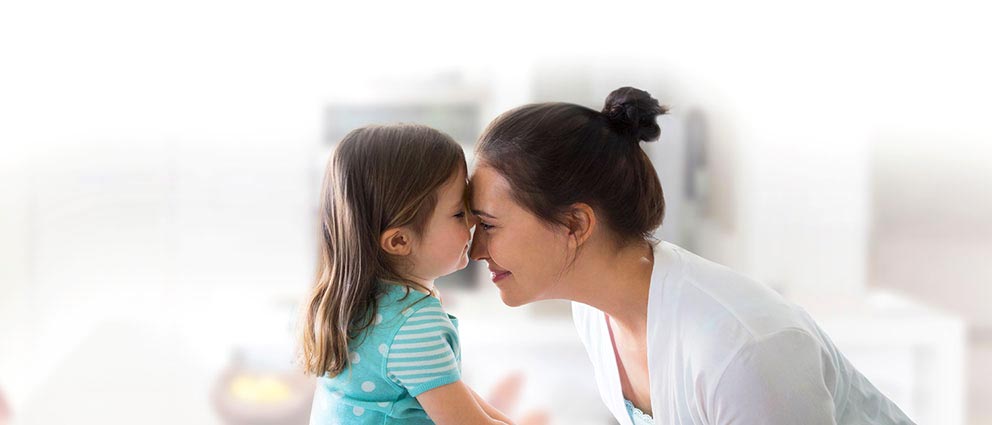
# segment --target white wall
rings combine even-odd
[[[992,256],[992,195],[988,189],[992,179],[992,150],[988,146],[989,138],[980,139],[942,134],[911,133],[887,134],[879,140],[872,155],[873,173],[873,223],[871,251],[871,285],[904,292],[933,306],[966,318],[977,334],[990,335],[992,328],[992,264],[988,261]]]

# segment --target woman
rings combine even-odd
[[[645,91],[627,87],[611,92],[601,112],[569,103],[532,104],[506,112],[489,125],[479,141],[471,195],[472,209],[479,221],[469,256],[487,262],[504,303],[513,307],[548,298],[573,300],[573,318],[590,357],[603,401],[621,424],[909,424],[913,423],[854,368],[806,313],[761,284],[667,242],[652,241],[651,234],[662,222],[665,206],[661,185],[652,164],[638,143],[655,141],[661,132],[655,118],[667,111]]]

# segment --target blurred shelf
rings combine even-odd
[[[937,423],[949,425],[964,425],[966,327],[962,319],[938,311],[923,304],[891,292],[870,291],[861,295],[791,294],[790,298],[808,311],[846,357],[878,388],[914,420],[920,423]]]

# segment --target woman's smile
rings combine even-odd
[[[503,279],[507,277],[512,274],[508,271],[497,272],[491,270],[491,278],[494,283],[498,282]]]

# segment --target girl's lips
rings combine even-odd
[[[492,281],[495,283],[503,279],[511,274],[511,272],[507,271],[503,272],[491,272]]]

